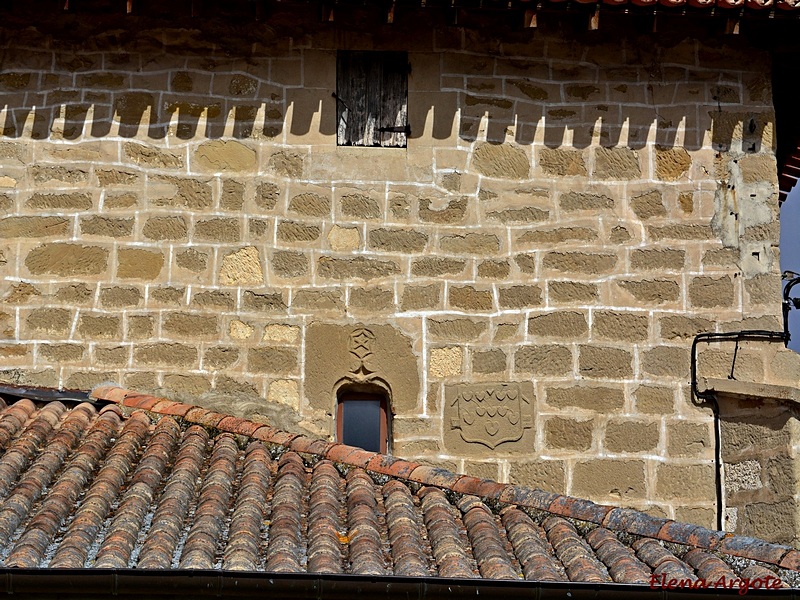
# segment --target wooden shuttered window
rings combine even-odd
[[[407,97],[408,58],[406,52],[387,52],[339,51],[337,57],[337,144],[341,146],[364,146],[406,148],[408,132]]]

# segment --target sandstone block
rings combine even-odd
[[[196,223],[194,229],[194,239],[199,240],[218,242],[238,242],[241,236],[239,219],[229,218],[213,218],[215,219],[201,220]]]
[[[200,144],[194,152],[194,166],[201,171],[214,172],[225,172],[229,171],[240,172],[252,172],[256,167],[257,163],[255,150],[240,142],[233,140],[212,140]]]
[[[336,225],[331,228],[327,236],[328,244],[333,251],[340,252],[354,251],[359,249],[361,244],[361,238],[359,229],[354,227],[344,227]]]
[[[327,257],[321,257],[317,264],[317,273],[320,278],[341,280],[348,279],[357,279],[368,280],[387,277],[399,273],[400,269],[395,262],[375,259],[360,256],[350,259],[339,259]]]
[[[472,369],[473,373],[489,374],[490,373],[499,373],[506,370],[506,353],[499,349],[493,349],[484,351],[475,351],[472,355]]]
[[[257,206],[263,209],[270,210],[274,209],[281,194],[281,189],[275,183],[269,182],[262,182],[257,186],[254,200]]]
[[[584,451],[590,449],[592,445],[593,423],[592,419],[586,420],[573,419],[557,417],[546,420],[544,429],[545,443],[548,449],[561,450]]]
[[[350,293],[348,306],[352,309],[367,311],[387,310],[393,307],[394,301],[394,294],[392,290],[381,288],[370,288],[356,287],[350,290]]]
[[[528,206],[521,208],[509,208],[497,211],[487,211],[486,217],[491,220],[499,221],[503,223],[531,223],[542,222],[548,220],[550,213],[548,211],[533,207]]]
[[[488,328],[488,323],[485,321],[466,318],[456,318],[454,319],[428,319],[428,330],[430,335],[433,339],[466,342],[476,341]]]
[[[211,387],[211,383],[207,377],[200,375],[175,374],[165,374],[163,379],[165,388],[177,393],[182,394],[196,396],[204,394],[210,391]]]
[[[600,147],[596,149],[595,158],[595,163],[594,176],[601,179],[619,179],[623,180],[636,179],[641,176],[641,171],[638,154],[633,150],[623,147],[608,148],[606,147]]]
[[[511,268],[508,260],[486,260],[479,263],[477,269],[478,273],[478,277],[490,279],[504,279],[508,277]]]
[[[123,150],[126,157],[134,163],[150,167],[165,169],[178,169],[184,167],[184,162],[183,157],[176,153],[170,151],[132,142],[128,142],[123,145]]]
[[[164,262],[164,256],[162,252],[158,251],[153,251],[137,248],[120,248],[117,252],[117,276],[121,278],[127,278],[151,280],[156,278],[160,275]]]
[[[624,379],[630,378],[633,374],[631,353],[626,350],[611,347],[589,346],[581,346],[579,354],[579,371],[582,376],[593,378],[601,378]]]
[[[63,277],[91,275],[99,275],[107,269],[109,251],[103,247],[66,243],[52,243],[39,246],[30,251],[25,260],[25,265],[33,275],[43,275],[47,274]]]
[[[514,355],[514,368],[519,373],[529,373],[543,376],[547,375],[560,376],[569,375],[572,371],[572,353],[568,347],[554,345],[545,346],[522,346],[517,349]]]
[[[250,291],[245,291],[242,298],[242,306],[249,311],[269,313],[280,313],[285,312],[287,308],[282,295],[280,292],[274,293],[265,293],[261,294]],[[234,301],[231,298],[231,307]],[[299,295],[300,291],[296,293]]]
[[[204,336],[215,336],[218,332],[218,326],[216,316],[201,315],[189,313],[178,312],[168,314],[163,318],[162,329],[169,334],[188,338]]]
[[[368,233],[368,241],[370,248],[387,252],[412,253],[417,253],[423,251],[427,245],[428,239],[427,235],[418,231],[406,230],[375,229]]]
[[[660,337],[666,340],[683,339],[691,339],[696,335],[700,333],[714,330],[715,323],[708,319],[689,317],[678,315],[669,315],[659,318],[660,333]]]
[[[779,275],[763,274],[745,280],[744,285],[747,296],[751,304],[760,305],[766,305],[775,304],[780,297],[781,282]],[[727,290],[728,285],[724,278],[720,281],[715,282],[715,285],[724,285]],[[705,293],[702,296],[705,301]],[[712,301],[709,297],[707,301]]]
[[[773,185],[777,185],[777,176],[778,170],[775,157],[772,153],[767,154],[749,154],[739,159],[738,163],[739,165],[744,183],[751,184],[765,182],[769,183]]]
[[[270,324],[265,326],[262,341],[284,344],[294,344],[298,342],[300,337],[300,329],[294,326],[279,324]]]
[[[551,302],[575,304],[591,303],[597,300],[599,296],[597,285],[568,281],[552,281],[548,283],[548,295]]]
[[[309,270],[309,261],[307,256],[301,252],[281,251],[277,251],[272,255],[271,264],[273,271],[278,277],[289,278],[299,277],[307,274]]]
[[[81,233],[85,235],[90,235],[108,237],[125,237],[129,236],[133,233],[134,219],[130,218],[114,218],[96,216],[81,218],[80,223]]]
[[[138,340],[151,338],[154,331],[154,317],[147,315],[129,315],[127,318],[127,332],[126,339]]]
[[[544,314],[531,316],[528,321],[528,333],[533,336],[544,337],[550,337],[562,339],[573,339],[577,337],[584,337],[588,330],[585,314],[578,312],[560,311]]]
[[[257,248],[253,246],[249,246],[228,254],[223,257],[219,275],[219,280],[222,285],[233,285],[242,286],[253,285],[258,286],[263,285],[264,281],[263,273]]]
[[[713,450],[713,444],[708,424],[676,420],[667,422],[667,452],[672,457],[682,457],[707,458]]]
[[[202,210],[211,208],[213,201],[211,188],[207,180],[176,177],[159,176],[153,178],[148,190],[153,206],[168,206],[185,207],[195,210]]]
[[[334,290],[326,289],[300,289],[295,292],[292,299],[292,308],[313,312],[318,310],[321,311],[329,310],[338,312],[343,310],[344,306],[342,291],[338,289]]]
[[[554,270],[561,272],[571,272],[583,274],[603,274],[608,273],[614,269],[617,263],[617,254],[602,253],[592,254],[581,252],[549,252],[544,256],[543,263],[544,268]]]
[[[97,364],[102,366],[123,367],[127,365],[128,361],[128,348],[124,346],[104,347],[97,346],[94,351],[94,359]]]
[[[151,344],[145,344],[134,348],[134,361],[143,366],[193,367],[197,363],[198,353],[196,348],[184,344],[174,343],[153,343]]]
[[[717,278],[703,276],[693,277],[689,284],[689,297],[690,301],[693,306],[706,308],[731,306],[734,302],[734,287],[733,282],[729,276],[725,276]]]
[[[152,217],[147,220],[142,229],[142,233],[145,238],[156,240],[177,240],[186,239],[187,235],[187,225],[184,216],[166,216],[164,217]],[[183,252],[179,257],[187,252],[198,252],[192,249]],[[178,258],[179,262],[182,259]]]
[[[142,299],[141,291],[135,287],[127,287],[115,286],[102,288],[100,292],[100,302],[103,307],[112,308],[124,308],[138,306]]]
[[[107,193],[104,203],[104,208],[109,210],[124,209],[135,207],[139,205],[139,198],[138,194],[126,192],[117,194],[111,193]]]
[[[446,347],[444,348],[435,348],[431,349],[429,359],[428,372],[430,377],[438,378],[442,378],[460,375],[462,371],[463,350],[459,347]]]
[[[473,153],[472,168],[486,177],[510,179],[527,179],[530,168],[530,161],[526,153],[521,148],[505,144],[496,144],[485,142],[478,145]]]
[[[691,166],[691,158],[688,152],[683,147],[669,148],[660,147],[656,146],[656,178],[665,181],[674,181],[678,180],[688,173]]]
[[[417,258],[412,262],[411,269],[412,275],[418,276],[439,277],[446,274],[457,275],[463,272],[466,266],[466,262],[462,260],[434,257]]]
[[[411,311],[435,309],[440,307],[441,297],[441,289],[440,285],[434,284],[429,285],[406,285],[403,289],[401,303],[401,310],[406,311]]]
[[[667,213],[663,201],[662,193],[658,190],[654,190],[634,197],[630,201],[631,208],[639,219],[647,219],[655,217],[664,217]]]
[[[321,228],[315,225],[306,225],[298,222],[284,221],[278,222],[277,233],[277,240],[284,242],[308,242],[317,240],[321,234]]]
[[[82,284],[75,284],[62,287],[57,290],[54,296],[57,301],[63,302],[68,304],[77,305],[86,304],[92,299],[93,291],[88,285],[80,283]]]
[[[661,304],[669,302],[677,302],[680,298],[680,286],[676,281],[666,280],[644,280],[640,281],[623,281],[619,283],[620,287],[629,293],[640,302],[648,304]]]
[[[612,340],[638,342],[645,340],[648,336],[648,316],[644,314],[639,314],[628,312],[604,311],[595,311],[593,318],[593,334],[599,338]]]
[[[438,202],[428,198],[421,198],[419,201],[419,208],[418,212],[420,220],[424,222],[443,224],[457,223],[462,222],[466,215],[468,206],[468,197],[460,197],[462,198],[450,200],[442,209],[437,207]]]
[[[116,375],[111,372],[101,372],[91,371],[89,372],[79,372],[73,373],[66,379],[65,386],[68,389],[77,389],[88,390],[102,383],[116,380]]]
[[[685,250],[671,249],[649,248],[633,250],[630,255],[631,267],[637,270],[672,270],[679,271],[684,269],[685,261]]]
[[[82,314],[79,318],[78,325],[78,333],[80,336],[92,339],[97,338],[118,338],[120,329],[120,318],[115,316],[98,316]]]
[[[267,400],[272,403],[281,404],[289,406],[298,411],[300,404],[300,396],[297,382],[293,380],[285,380],[280,380],[272,381],[269,385]]]
[[[203,356],[203,363],[205,367],[216,369],[224,369],[229,367],[236,363],[239,357],[239,348],[218,346],[207,349]]]
[[[572,492],[575,496],[592,499],[598,501],[608,500],[617,502],[644,499],[646,495],[646,475],[644,460],[596,459],[576,462],[573,471]]]
[[[472,286],[465,286],[461,287],[453,286],[449,290],[449,304],[453,307],[465,310],[484,311],[490,311],[493,307],[493,300],[491,290],[479,290]]]
[[[124,386],[128,389],[139,390],[143,393],[153,392],[158,386],[155,373],[149,372],[135,372],[125,374],[123,378]]]
[[[268,167],[271,171],[280,176],[286,177],[290,179],[298,179],[302,176],[304,165],[303,156],[297,153],[288,151],[278,151],[271,155],[268,160]]]
[[[582,153],[578,151],[562,149],[553,149],[544,147],[539,154],[539,163],[544,173],[548,175],[561,177],[566,176],[586,176],[587,172],[585,163]]]
[[[593,211],[614,209],[615,203],[613,199],[605,195],[573,191],[559,195],[559,204],[563,211],[574,211],[589,210]]]
[[[27,200],[26,205],[29,208],[39,209],[78,210],[90,210],[93,206],[92,194],[85,192],[72,192],[70,193],[35,193]]]
[[[139,180],[139,175],[131,172],[117,169],[97,169],[95,173],[101,186],[105,187],[115,185],[131,185],[137,183]]]
[[[513,484],[530,486],[547,491],[562,493],[566,490],[566,470],[563,462],[555,460],[541,460],[526,462],[510,462],[509,482]]]
[[[342,196],[340,202],[342,214],[347,217],[353,217],[361,219],[375,219],[381,217],[381,209],[378,201],[365,194],[359,193],[350,193]]]
[[[714,485],[714,464],[706,464],[684,465],[667,463],[658,465],[656,472],[656,494],[664,500],[699,501],[713,501],[715,496]]]
[[[329,216],[331,211],[331,203],[330,198],[319,194],[309,192],[300,194],[292,197],[289,203],[289,210],[305,216],[320,217]]]
[[[498,288],[498,300],[500,308],[505,309],[517,309],[540,306],[542,302],[542,291],[540,287],[535,285],[519,285],[515,286],[503,287]]]
[[[238,319],[235,319],[230,322],[228,332],[229,336],[233,339],[240,340],[245,340],[251,338],[255,330],[254,327]]]
[[[193,248],[189,248],[176,254],[176,264],[181,267],[196,273],[204,271],[208,265],[208,254],[197,250]]]
[[[685,223],[676,223],[672,224],[659,226],[647,226],[648,235],[655,241],[668,240],[699,241],[700,240],[714,240],[715,236],[709,224]]]
[[[655,450],[658,445],[660,433],[658,423],[623,419],[612,419],[607,422],[604,446],[608,450],[615,453],[623,453],[646,452]]]
[[[9,217],[0,219],[0,238],[4,239],[17,238],[31,238],[40,237],[63,236],[67,235],[70,227],[70,220],[66,218],[57,216],[37,217],[31,216],[29,217]]]
[[[178,306],[182,305],[185,298],[185,288],[177,288],[167,286],[169,287],[158,287],[150,288],[149,295],[149,300],[153,303],[158,303],[169,306]]]
[[[56,308],[41,308],[33,310],[29,313],[26,319],[26,323],[28,328],[33,331],[49,333],[55,335],[67,335],[71,326],[72,320],[72,312],[66,309]]]
[[[493,234],[470,233],[463,235],[445,236],[440,239],[440,247],[442,251],[455,254],[490,254],[497,253],[500,248],[500,242],[497,236]]]
[[[223,210],[238,211],[242,209],[244,205],[244,198],[245,186],[240,182],[230,179],[224,180],[220,197],[220,206]]]

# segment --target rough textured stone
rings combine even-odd
[[[428,239],[426,234],[417,231],[409,230],[401,230],[379,229],[368,232],[368,243],[370,248],[388,252],[413,253],[421,252],[425,249]]]
[[[656,177],[664,181],[675,181],[687,174],[691,164],[691,158],[687,150],[681,147],[671,148],[657,147],[656,148]]]
[[[290,179],[296,179],[301,177],[303,172],[303,157],[299,154],[288,151],[280,151],[271,155],[268,160],[268,165],[269,169],[278,175],[286,177]]]
[[[411,271],[413,275],[419,276],[438,277],[446,274],[457,275],[463,272],[466,266],[466,262],[462,260],[434,257],[427,257],[416,259],[412,262]]]
[[[0,219],[0,239],[45,237],[56,236],[63,236],[67,234],[70,224],[70,220],[63,217],[52,216],[42,217],[29,216],[27,217],[9,217]]]
[[[566,211],[594,210],[613,209],[615,204],[613,199],[605,195],[572,191],[559,196],[559,203],[562,209]]]
[[[381,288],[369,288],[355,287],[350,292],[348,305],[350,309],[370,312],[379,311],[387,311],[394,305],[394,294],[392,290]]]
[[[219,280],[222,285],[237,285],[241,286],[254,285],[263,285],[264,281],[263,273],[257,248],[253,246],[249,246],[228,254],[223,257],[219,275]]]
[[[285,242],[308,242],[317,240],[321,234],[321,228],[315,225],[306,225],[301,223],[288,221],[283,221],[278,224],[277,231],[277,240]]]
[[[483,373],[483,374],[504,372],[506,368],[506,355],[501,349],[494,349],[490,350],[473,352],[472,357],[472,369],[473,373]]]
[[[514,356],[514,367],[517,372],[545,376],[543,375],[564,376],[572,373],[572,353],[568,347],[554,345],[546,346],[522,346],[517,349]]]
[[[563,227],[561,228],[552,229],[530,230],[525,232],[517,238],[517,244],[532,244],[541,245],[546,247],[551,245],[565,242],[586,241],[596,240],[597,236],[597,232],[589,228],[579,227]]]
[[[560,149],[543,148],[539,155],[539,164],[546,175],[559,176],[586,176],[587,172],[582,153],[578,151]]]
[[[573,472],[572,487],[572,493],[576,496],[595,500],[628,501],[646,498],[645,471],[645,462],[640,460],[627,460],[595,459],[597,460],[580,461],[575,464]]]
[[[581,420],[556,417],[546,420],[544,429],[545,443],[548,449],[561,450],[584,451],[590,449],[592,445],[593,425],[593,420]]]
[[[647,315],[628,312],[604,311],[596,311],[593,316],[592,329],[593,335],[604,339],[623,341],[639,342],[648,338],[648,319]]]
[[[294,372],[297,367],[297,355],[296,351],[285,348],[252,348],[248,350],[247,359],[247,370],[254,373],[289,374]]]
[[[403,289],[401,303],[401,310],[406,311],[430,310],[439,307],[441,299],[441,289],[439,285],[435,284],[429,285],[406,285]]]
[[[184,163],[183,157],[173,152],[132,142],[124,143],[123,149],[126,156],[134,163],[150,167],[175,169],[183,167]]]
[[[349,227],[333,226],[330,230],[327,236],[328,243],[331,249],[337,252],[342,252],[358,250],[361,243],[361,238],[359,229],[354,227]]]
[[[215,369],[224,369],[235,364],[239,357],[239,348],[218,346],[207,349],[203,356],[203,364],[208,367]]]
[[[472,164],[473,168],[483,175],[494,178],[517,179],[527,179],[530,168],[530,162],[528,156],[521,148],[504,144],[494,144],[485,142],[478,145],[474,152]]]
[[[98,316],[82,314],[79,318],[78,325],[78,332],[81,336],[89,338],[106,338],[110,339],[117,338],[120,330],[120,321],[119,317],[113,316]]]
[[[187,225],[184,216],[166,216],[164,217],[152,217],[148,219],[142,229],[142,233],[146,238],[154,240],[178,240],[185,239],[187,235]],[[194,250],[188,250],[181,253],[192,252],[197,252]],[[179,256],[178,261],[181,260]]]
[[[233,180],[224,180],[220,198],[220,207],[225,210],[237,211],[242,209],[244,205],[244,198],[245,186],[240,182]]]
[[[242,297],[242,304],[245,309],[249,311],[270,313],[283,312],[287,309],[281,293],[258,293],[250,291],[245,291]],[[228,299],[229,307],[233,307],[233,299]]]
[[[614,419],[607,422],[604,445],[607,450],[616,453],[625,453],[646,452],[655,450],[659,442],[659,423],[628,420]]]
[[[145,344],[134,348],[134,360],[143,366],[193,367],[197,361],[198,353],[196,348],[184,344],[174,343],[154,343],[152,344]]]
[[[498,302],[501,309],[517,309],[540,306],[542,302],[542,291],[540,287],[533,285],[518,285],[516,286],[502,287],[498,288]]]
[[[685,457],[706,458],[713,448],[709,427],[707,423],[696,423],[684,421],[673,421],[668,423],[667,432],[667,452],[672,457]]]
[[[191,338],[201,336],[212,336],[218,333],[217,317],[210,315],[201,315],[181,312],[167,314],[163,319],[162,326],[162,330],[167,333],[176,336]]]
[[[622,410],[624,403],[624,394],[621,388],[575,386],[568,387],[551,387],[546,389],[546,400],[548,405],[558,408],[577,408],[587,410],[592,410],[602,413]]]
[[[551,301],[559,303],[576,303],[581,304],[586,303],[590,303],[598,299],[598,289],[596,284],[590,284],[567,281],[552,281],[548,283],[548,294]]]
[[[198,145],[194,155],[194,164],[202,171],[220,172],[227,171],[248,172],[253,170],[256,166],[256,152],[251,148],[240,142],[233,140],[211,140]]]
[[[493,303],[492,292],[489,290],[481,290],[477,289],[473,286],[452,286],[449,290],[449,304],[453,307],[469,311],[489,311],[493,309]]]
[[[544,314],[531,316],[528,321],[528,333],[533,336],[544,337],[551,337],[559,339],[572,339],[578,337],[583,337],[588,331],[588,325],[584,313],[565,311]]]
[[[258,207],[263,209],[270,210],[274,209],[281,192],[280,188],[275,183],[269,182],[262,182],[257,186],[255,196],[255,202]]]
[[[192,248],[176,253],[176,261],[177,265],[191,271],[198,273],[203,271],[207,268],[208,262],[208,255]]]
[[[664,316],[659,319],[660,333],[661,338],[666,340],[683,339],[689,340],[698,334],[704,332],[713,331],[715,327],[714,322],[708,319],[690,317],[679,315]]]
[[[705,308],[731,306],[734,301],[734,286],[732,281],[729,276],[725,276],[718,278],[699,276],[692,279],[689,285],[689,298],[692,305]]]
[[[487,322],[464,318],[442,320],[436,319],[428,319],[428,329],[429,333],[433,339],[444,340],[450,340],[464,342],[474,341],[484,333],[488,328]]]
[[[334,409],[337,387],[343,380],[354,384],[359,379],[355,374],[364,364],[370,372],[366,378],[366,383],[378,379],[390,388],[391,410],[397,413],[406,413],[416,408],[420,385],[417,360],[412,349],[411,339],[392,326],[364,324],[354,325],[337,325],[315,322],[306,329],[304,363],[305,369],[304,393],[313,408],[330,412]],[[351,341],[356,339],[365,345],[369,354],[354,355],[351,351]]]
[[[638,270],[654,270],[659,271],[668,270],[674,270],[679,271],[684,269],[685,261],[685,251],[676,249],[647,248],[649,249],[639,249],[632,251],[630,256],[631,268]]]
[[[307,274],[309,270],[309,264],[308,257],[304,254],[300,252],[282,251],[277,251],[272,255],[271,264],[274,273],[280,277],[287,278],[299,277]]]
[[[80,223],[81,233],[84,235],[90,235],[108,237],[126,237],[131,235],[133,231],[134,219],[130,218],[113,218],[94,216],[95,217],[81,218]]]
[[[262,341],[284,344],[294,344],[299,340],[300,334],[299,328],[294,326],[279,324],[272,324],[265,326]]]
[[[543,263],[544,268],[564,272],[570,272],[590,274],[598,274],[607,273],[615,268],[617,261],[617,255],[604,253],[591,254],[583,252],[549,252],[544,256]]]
[[[641,176],[641,172],[638,155],[635,151],[628,148],[620,147],[610,148],[604,147],[600,147],[596,149],[595,158],[595,163],[594,176],[601,179],[636,179]]]
[[[72,321],[72,314],[70,310],[59,308],[40,308],[34,310],[28,314],[26,321],[27,327],[33,331],[42,332],[60,335],[66,335],[69,331]]]
[[[714,486],[714,464],[681,465],[677,464],[659,464],[656,471],[656,495],[665,500],[675,500],[679,499],[684,502],[694,500],[713,500],[715,495]]]
[[[367,219],[374,219],[381,217],[381,210],[377,201],[367,195],[358,193],[343,195],[340,201],[343,216]]]
[[[78,284],[68,285],[58,289],[54,296],[58,301],[74,305],[80,305],[89,302],[92,298],[94,291],[85,284]]]
[[[90,193],[80,192],[71,192],[69,193],[34,193],[26,203],[26,207],[37,209],[83,210],[90,210],[93,205],[92,197]]]
[[[465,196],[460,198],[451,200],[442,208],[433,208],[439,203],[427,198],[423,198],[419,200],[419,217],[421,221],[440,224],[457,223],[463,221],[467,213],[468,200]]]
[[[169,306],[179,306],[184,303],[185,295],[185,288],[165,287],[151,287],[149,293],[149,298],[151,302],[158,303]]]
[[[491,234],[471,233],[463,235],[444,236],[440,240],[440,247],[442,251],[457,254],[489,254],[498,252],[500,248],[500,242],[496,235]]]
[[[447,347],[445,348],[434,348],[430,350],[428,370],[429,377],[440,378],[455,376],[461,374],[462,370],[463,350],[459,347]]]
[[[478,264],[478,277],[490,279],[504,279],[508,277],[511,268],[510,263],[506,260],[486,260]]]
[[[127,317],[127,339],[133,339],[138,340],[150,338],[153,334],[155,323],[155,321],[153,317],[149,315],[131,315]]]
[[[647,219],[655,217],[662,217],[666,215],[666,209],[663,202],[663,198],[661,192],[657,190],[655,190],[633,197],[630,201],[631,208],[638,218],[643,219]]]
[[[98,275],[107,270],[109,251],[103,247],[65,243],[53,243],[40,246],[30,251],[25,260],[25,265],[32,274],[41,275],[47,274],[64,277],[90,275]]]
[[[331,209],[331,203],[329,198],[315,193],[303,193],[292,197],[289,203],[289,210],[306,216],[319,217],[329,216]]]
[[[164,262],[164,256],[162,252],[135,248],[121,248],[117,250],[117,276],[121,278],[148,279],[155,279],[160,275]]]
[[[611,347],[589,346],[581,346],[579,354],[579,371],[582,376],[594,378],[630,378],[633,374],[631,353],[626,350]]]
[[[621,288],[628,292],[637,300],[643,303],[650,304],[659,304],[678,301],[680,297],[680,287],[677,282],[668,280],[644,280],[640,281],[624,281],[619,284]]]
[[[218,242],[234,242],[239,241],[241,235],[239,219],[231,218],[213,218],[215,219],[201,220],[196,223],[194,229],[194,239],[199,240]]]
[[[126,287],[115,286],[100,289],[100,302],[103,307],[112,308],[121,308],[138,306],[142,299],[142,293],[137,287]]]
[[[326,257],[320,257],[317,266],[317,274],[321,277],[327,279],[359,279],[368,280],[386,277],[400,272],[396,262],[374,259],[359,256],[351,259],[338,259]]]
[[[344,306],[343,297],[341,290],[332,290],[324,289],[320,290],[310,289],[300,289],[294,295],[292,301],[292,308],[310,312],[321,311],[334,311],[338,312],[342,311]]]

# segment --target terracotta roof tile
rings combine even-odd
[[[798,551],[758,540],[743,538],[552,493],[464,476],[339,444],[299,436],[237,418],[108,388],[102,393],[128,407],[150,406],[149,414],[138,410],[126,416],[115,406],[99,411],[86,403],[70,410],[56,401],[39,408],[24,399],[0,411],[0,554],[6,565],[22,567],[221,569],[294,573],[311,572],[548,581],[648,584],[652,575],[691,579],[781,576],[785,584],[798,584]]]

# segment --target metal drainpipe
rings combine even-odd
[[[699,342],[713,343],[718,342],[735,342],[736,346],[730,372],[728,379],[735,380],[734,371],[739,341],[763,341],[788,343],[788,320],[785,315],[789,312],[784,303],[784,332],[761,330],[747,330],[722,333],[710,332],[700,333],[694,337],[691,348],[691,393],[694,398],[711,403],[714,420],[715,454],[715,486],[717,498],[717,530],[724,530],[724,499],[722,475],[722,463],[721,430],[718,401],[715,392],[707,390],[699,391],[697,384],[697,346]]]

